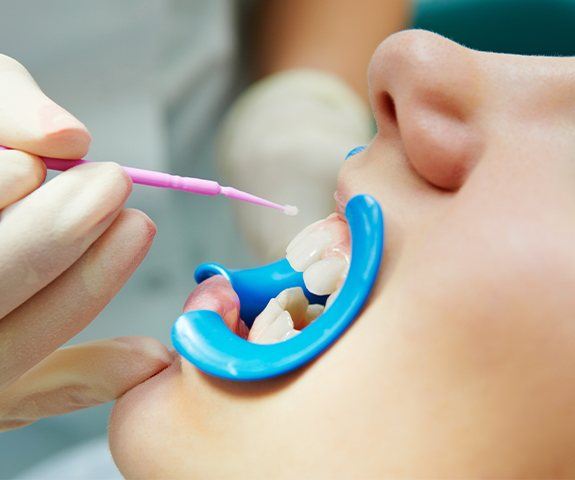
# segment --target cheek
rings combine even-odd
[[[506,215],[501,217],[480,215],[466,209],[465,213],[473,224],[453,212],[453,219],[446,220],[406,246],[394,279],[396,295],[401,298],[400,320],[394,332],[404,344],[405,351],[421,360],[418,364],[426,379],[433,379],[432,387],[449,407],[450,423],[473,424],[481,429],[487,443],[492,442],[492,448],[502,448],[501,442],[520,444],[537,456],[547,441],[557,447],[556,454],[566,454],[563,442],[575,431],[575,331],[572,319],[575,312],[575,300],[571,293],[575,284],[575,266],[568,244],[543,237],[532,224],[516,222]]]
[[[569,320],[575,312],[575,299],[571,293],[575,285],[575,259],[570,245],[560,240],[547,238],[538,231],[539,227],[530,224],[510,221],[507,216],[500,221],[496,218],[486,218],[467,211],[466,216],[473,219],[472,223],[462,218],[449,219],[425,233],[422,238],[404,247],[406,260],[397,268],[403,271],[404,296],[410,298],[410,309],[419,312],[409,317],[422,319],[420,327],[434,329],[433,336],[445,335],[461,342],[469,359],[475,359],[479,365],[492,367],[521,352],[522,356],[542,350],[552,344],[572,342],[575,334]]]

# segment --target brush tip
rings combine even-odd
[[[285,205],[283,209],[284,213],[289,216],[293,216],[297,215],[299,211],[297,207],[295,206],[289,205]]]

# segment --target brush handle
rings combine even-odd
[[[249,203],[279,210],[289,215],[293,215],[297,214],[297,208],[290,206],[281,205],[231,187],[222,187],[215,181],[191,177],[183,177],[161,172],[130,167],[122,166],[123,169],[132,180],[136,184],[183,191],[195,194],[212,196],[219,195]],[[60,171],[65,171],[76,166],[86,164],[91,162],[84,160],[69,160],[45,157],[40,157],[48,169]],[[0,150],[9,150],[9,147],[0,146]]]
[[[214,181],[189,177],[183,177],[166,173],[123,166],[124,171],[129,175],[133,182],[137,184],[184,191],[202,195],[218,195],[221,191],[221,187],[218,183]],[[91,162],[84,160],[69,160],[41,157],[48,169],[60,171],[64,171],[79,165],[85,164]]]

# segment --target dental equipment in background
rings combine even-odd
[[[298,211],[297,207],[290,205],[281,205],[240,190],[227,186],[221,186],[215,181],[191,177],[183,177],[161,172],[130,167],[121,166],[135,184],[178,190],[200,195],[211,196],[221,195],[228,198],[239,200],[245,202],[278,210],[290,216],[297,215]],[[65,171],[78,165],[86,164],[90,162],[86,160],[68,160],[44,157],[40,157],[44,162],[49,170]],[[9,147],[0,146],[0,150],[9,150]]]
[[[172,342],[178,353],[202,371],[214,376],[235,381],[254,381],[279,376],[306,365],[336,342],[361,311],[376,281],[384,246],[384,222],[381,208],[375,199],[368,195],[357,195],[348,201],[345,213],[351,233],[351,262],[346,280],[332,305],[297,335],[287,340],[272,344],[255,344],[241,338],[231,331],[217,313],[207,310],[189,311],[178,318],[173,326],[171,334]],[[310,302],[324,304],[327,297],[319,297],[310,293],[305,286],[302,273],[294,270],[285,258],[274,263],[257,268],[242,270],[230,270],[216,263],[199,265],[194,276],[199,283],[214,275],[223,275],[230,283],[240,299],[240,316],[250,327],[256,316],[265,308],[268,301],[286,288],[301,287]]]

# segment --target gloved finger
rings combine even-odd
[[[143,337],[122,337],[115,339],[91,342],[59,349],[12,384],[0,392],[0,431],[21,427],[41,418],[66,413],[80,409],[105,403],[117,399],[127,391],[169,366],[173,357],[163,345],[155,339]]]
[[[22,150],[43,156],[76,159],[85,155],[90,144],[91,138],[85,126],[73,116],[46,96],[41,90],[24,67],[15,60],[4,55],[0,55],[0,145]]]
[[[346,153],[353,146],[367,143],[371,135],[371,115],[363,100],[340,79],[324,72],[303,69],[277,73],[254,84],[237,100],[226,116],[217,140],[216,159],[223,178],[230,184],[238,188],[281,203],[305,206],[296,217],[278,216],[276,212],[263,210],[254,216],[252,209],[238,203],[234,204],[241,228],[255,254],[263,260],[272,261],[283,255],[289,240],[306,225],[326,216],[334,209],[333,195],[337,182],[337,174]]]
[[[156,228],[144,213],[134,210],[124,210],[113,224],[88,250],[73,266],[29,300],[0,321],[0,386],[15,380],[87,326],[117,293],[143,259],[151,244]]]
[[[0,222],[0,305],[0,318],[21,304],[69,268],[110,225],[119,212],[131,189],[131,182],[125,173],[118,165],[106,163],[100,164],[95,163],[76,167],[61,174],[22,200],[2,211]]]
[[[44,181],[46,174],[46,168],[44,163],[36,156],[23,152],[15,150],[4,150],[0,152],[0,210],[27,195],[39,187]]]
[[[243,338],[247,338],[249,330],[239,316],[240,306],[239,298],[229,282],[222,275],[216,275],[201,283],[190,295],[184,305],[184,312],[195,310],[210,310],[219,314],[230,329],[230,330]]]

